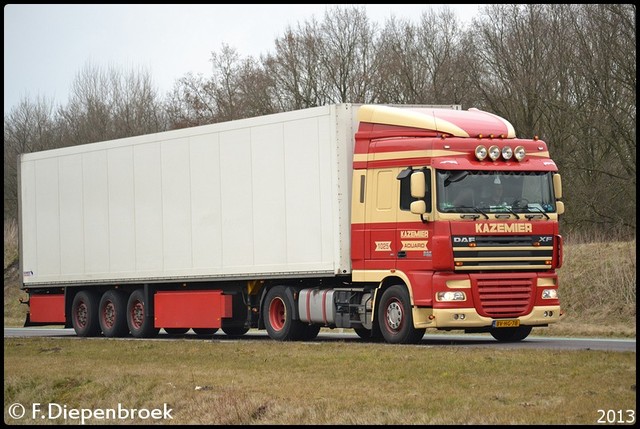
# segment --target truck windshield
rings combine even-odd
[[[475,213],[479,212],[488,213],[508,212],[515,213],[540,213],[544,214],[556,211],[555,200],[553,195],[552,172],[494,172],[463,170],[438,170],[436,175],[437,179],[437,207],[440,212],[451,213]]]

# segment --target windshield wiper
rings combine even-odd
[[[515,219],[520,219],[520,216],[509,207],[507,206],[505,206],[504,209],[512,214],[517,218]]]
[[[537,212],[542,214],[543,215],[549,220],[550,218],[545,212],[538,207],[532,206],[534,207],[529,207],[529,211],[530,210],[534,209],[538,211]],[[538,216],[539,215],[533,215],[527,214],[529,215],[525,215],[525,218],[529,220],[530,220]]]
[[[484,219],[489,219],[489,216],[484,212],[478,208],[474,207],[474,211],[481,214],[486,218]]]

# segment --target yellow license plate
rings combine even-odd
[[[521,322],[517,319],[515,320],[499,320],[493,321],[493,326],[497,328],[502,328],[519,327],[520,323]]]

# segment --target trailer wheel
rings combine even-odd
[[[394,285],[389,288],[383,293],[380,304],[378,308],[378,319],[382,335],[387,343],[402,344],[413,344],[419,342],[424,335],[426,329],[414,329],[409,294],[405,287],[398,285]]]
[[[218,328],[192,328],[195,334],[199,336],[211,336],[215,334],[218,330]]]
[[[112,289],[104,293],[100,301],[99,308],[99,321],[101,330],[106,337],[125,337],[129,332],[127,321],[127,295],[123,290]]]
[[[238,337],[243,335],[249,331],[249,328],[239,327],[225,327],[227,328],[222,328],[222,330],[227,336],[234,337]]]
[[[286,294],[286,288],[283,286],[277,286],[269,290],[265,298],[263,306],[263,318],[264,324],[270,338],[279,341],[293,341],[301,339],[304,331],[304,325],[298,320],[293,320],[293,308],[294,304]]]
[[[78,292],[73,299],[71,311],[72,325],[77,335],[81,337],[93,337],[100,335],[100,327],[98,313],[99,302],[97,293],[93,291],[84,290]]]
[[[521,327],[509,328],[494,328],[490,330],[490,334],[497,340],[501,342],[516,342],[520,341],[524,339],[529,335],[532,330],[532,326],[519,326]]]
[[[153,317],[147,317],[146,313],[146,303],[143,290],[141,289],[137,289],[129,296],[127,307],[127,323],[132,336],[139,338],[151,338],[156,336],[159,332],[159,328],[155,328],[154,325]]]
[[[186,334],[189,330],[191,328],[163,328],[167,334],[172,335],[181,335]]]

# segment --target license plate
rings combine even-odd
[[[521,322],[518,319],[514,320],[497,320],[493,321],[493,327],[500,328],[502,328],[519,327],[520,323]]]

